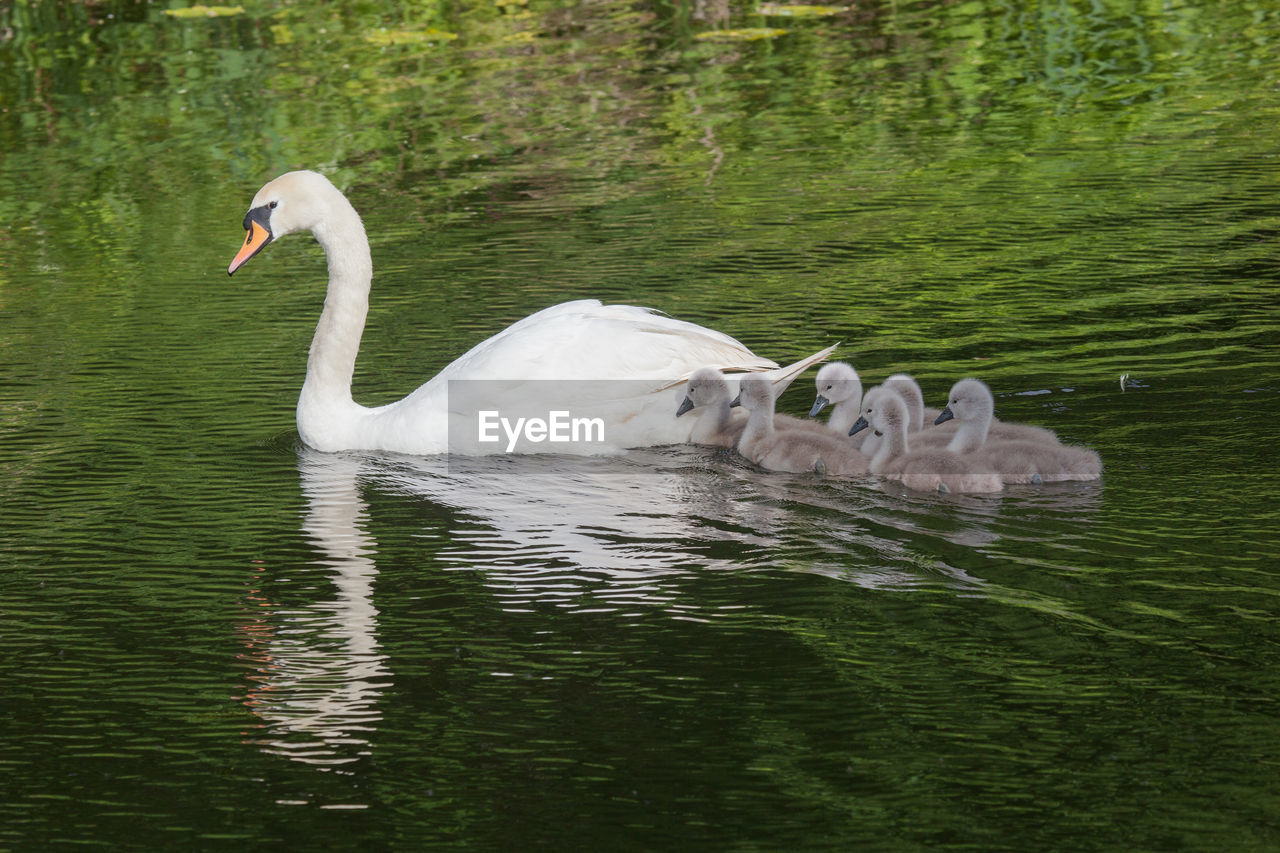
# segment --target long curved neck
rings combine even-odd
[[[309,428],[314,429],[319,422],[340,423],[339,414],[357,409],[350,394],[355,362],[367,315],[372,265],[367,237],[359,216],[344,198],[343,203],[334,207],[329,218],[313,229],[314,235],[325,251],[328,263],[329,281],[324,307],[309,352],[306,378],[301,391],[298,409],[299,430],[307,441]]]
[[[908,378],[895,375],[886,380],[884,385],[896,391],[906,404],[907,416],[906,424],[908,432],[916,432],[923,428],[923,414],[924,404],[922,394],[917,384]]]
[[[722,436],[729,430],[732,420],[732,410],[726,397],[712,402],[701,416],[695,428],[694,435],[697,439],[713,440]],[[699,441],[695,443],[705,443],[705,441]]]
[[[909,448],[906,423],[901,421],[888,424],[888,429],[884,433],[877,450],[869,465],[869,471],[874,474],[881,474],[892,460],[908,452]]]
[[[739,443],[740,448],[750,448],[756,443],[769,437],[774,432],[773,417],[773,411],[771,406],[761,406],[750,411],[748,421]]]
[[[973,418],[962,421],[953,437],[947,446],[948,450],[954,453],[968,453],[976,451],[984,446],[990,428],[992,416],[989,412]]]
[[[862,394],[860,388],[855,393],[835,404],[828,418],[827,424],[829,428],[843,436],[847,435],[849,430],[861,414]]]
[[[917,395],[913,386],[903,384],[901,388],[901,394],[906,404],[907,414],[906,432],[919,432],[923,427],[923,398]]]

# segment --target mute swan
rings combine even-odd
[[[686,387],[686,394],[676,412],[677,419],[693,409],[703,409],[692,428],[689,439],[690,443],[732,448],[736,446],[747,423],[747,417],[734,417],[734,412],[730,405],[733,395],[723,373],[710,367],[698,369],[691,375]]]
[[[978,379],[965,379],[955,384],[949,393],[948,404],[939,417],[952,417],[961,425],[948,448],[996,469],[1006,483],[1030,483],[1096,479],[1101,475],[1102,463],[1097,453],[1086,448],[1061,445],[1051,431],[1023,424],[1001,423],[1002,430],[991,429],[988,437],[994,404],[990,389]],[[998,435],[1024,435],[1030,438],[1002,439]]]
[[[745,375],[740,382],[739,402],[749,413],[749,419],[738,445],[739,453],[761,467],[771,470],[797,473],[814,472],[839,476],[860,476],[867,472],[868,460],[847,442],[824,429],[820,431],[776,429],[774,425],[774,392],[769,382],[759,375]]]
[[[829,362],[820,368],[815,379],[817,395],[809,416],[814,417],[829,404],[834,406],[826,424],[829,429],[841,436],[848,436],[853,445],[868,456],[873,455],[880,441],[870,430],[850,435],[850,429],[861,413],[863,390],[860,377],[852,366],[844,362]],[[907,380],[910,384],[896,382],[891,387],[907,401],[909,414],[914,409],[921,412],[914,420],[923,420],[923,398],[919,388],[909,376],[898,374],[885,381],[888,386],[891,380]]]
[[[958,426],[947,448],[953,452],[962,453],[972,452],[982,447],[988,438],[1010,441],[1030,441],[1051,445],[1059,445],[1056,434],[1050,430],[1025,424],[999,421],[994,416],[994,399],[987,385],[976,379],[965,379],[954,384],[948,396],[948,404],[937,416],[935,423],[942,423],[954,418]]]
[[[908,414],[908,432],[915,433],[934,426],[934,420],[940,415],[940,410],[925,407],[922,389],[914,377],[907,374],[899,373],[890,376],[884,381],[883,386],[894,389],[906,401]]]
[[[950,424],[941,428],[934,427],[925,417],[929,410],[925,410],[922,391],[914,378],[906,374],[894,374],[873,389],[894,393],[902,399],[906,407],[908,432],[913,446],[920,450],[923,446],[943,448],[950,439],[955,427]],[[860,441],[860,450],[869,457],[874,457],[882,443],[883,436],[868,429],[860,432],[850,432],[851,440]],[[920,425],[928,423],[929,427],[923,429]]]
[[[852,428],[855,433],[870,426],[882,439],[868,466],[871,473],[898,480],[908,487],[916,490],[967,493],[995,492],[1002,490],[1002,482],[998,474],[978,462],[942,449],[928,448],[911,452],[907,426],[909,417],[906,403],[899,394],[888,388],[880,387],[868,392],[863,401],[862,415]]]
[[[372,267],[368,241],[360,217],[343,194],[318,172],[300,171],[280,175],[257,192],[244,219],[247,239],[227,269],[231,275],[275,239],[296,231],[311,231],[328,256],[329,280],[325,303],[312,344],[297,408],[297,427],[304,443],[320,451],[381,450],[418,454],[503,452],[505,443],[485,444],[473,412],[459,411],[457,395],[451,404],[450,386],[457,380],[503,380],[504,387],[486,398],[491,404],[511,398],[513,385],[544,411],[597,406],[607,427],[601,443],[588,449],[544,443],[524,449],[592,452],[687,441],[692,424],[672,417],[667,390],[702,365],[762,373],[772,381],[784,385],[810,365],[825,359],[834,346],[785,368],[758,356],[727,335],[634,306],[606,306],[595,300],[571,301],[536,312],[472,348],[406,397],[383,407],[367,408],[354,402],[351,393],[353,370],[367,314]]]
[[[955,428],[951,423],[939,428],[934,425],[933,418],[937,416],[938,410],[926,409],[920,386],[912,376],[900,373],[889,376],[878,388],[896,393],[906,404],[908,430],[912,446],[917,450],[927,447],[942,448],[948,443]],[[883,439],[870,429],[854,436],[855,441],[859,435],[867,436],[860,448],[869,456],[874,457]]]
[[[737,400],[738,382],[742,374],[726,376],[717,369],[707,367],[696,370],[686,385],[686,393],[676,412],[676,418],[692,410],[706,408],[700,415],[690,434],[689,443],[729,447],[735,447],[747,423],[745,412],[737,418],[732,410],[737,404]],[[778,430],[815,432],[825,436],[830,434],[828,428],[817,422],[774,412],[773,427]],[[774,388],[775,398],[781,386],[779,382]]]
[[[832,409],[826,423],[827,428],[842,438],[848,436],[849,430],[860,414],[863,392],[861,381],[857,371],[846,362],[829,362],[820,368],[815,378],[816,396],[809,417],[816,417],[825,406],[831,405]],[[856,448],[862,449],[865,439],[869,433],[862,433],[849,439]]]

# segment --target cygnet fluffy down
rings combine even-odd
[[[739,402],[749,413],[748,424],[739,441],[738,450],[747,459],[765,469],[798,473],[813,472],[836,476],[860,476],[867,472],[868,460],[847,441],[824,430],[818,431],[777,429],[774,423],[774,398],[771,386],[762,376],[748,375],[741,380]]]
[[[909,488],[924,491],[937,491],[961,493],[985,493],[1001,491],[1003,484],[997,472],[975,460],[970,460],[944,449],[930,448],[911,451],[908,430],[908,413],[906,403],[898,393],[887,388],[875,388],[864,397],[862,416],[854,426],[855,432],[869,427],[882,438],[869,466],[870,473],[901,481]]]

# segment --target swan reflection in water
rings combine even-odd
[[[301,529],[320,554],[316,562],[330,571],[333,588],[302,607],[263,603],[244,632],[253,669],[245,702],[264,723],[254,740],[267,750],[297,761],[337,769],[372,753],[371,737],[381,718],[378,702],[395,678],[379,645],[374,589],[378,546],[371,535],[363,488],[445,508],[444,530],[432,531],[434,569],[477,572],[497,611],[528,611],[536,606],[621,614],[660,612],[669,618],[712,621],[723,615],[720,604],[702,604],[689,591],[688,579],[710,571],[740,572],[780,569],[815,573],[871,589],[949,588],[961,595],[1003,594],[939,555],[981,553],[1005,536],[1015,539],[1036,535],[1018,521],[1057,510],[1075,518],[1092,511],[1096,490],[1042,491],[1015,497],[1029,512],[1004,507],[1011,498],[920,495],[886,485],[762,472],[726,452],[686,446],[638,450],[612,457],[521,456],[469,458],[299,452],[298,463],[306,509]]]
[[[254,668],[244,702],[264,723],[264,730],[252,739],[267,750],[307,764],[335,767],[357,761],[372,751],[369,739],[381,717],[377,700],[392,681],[377,639],[377,610],[373,602],[373,583],[376,573],[373,540],[365,530],[367,509],[358,492],[359,459],[307,452],[300,460],[301,483],[307,506],[301,529],[322,554],[316,563],[331,570],[332,592],[305,606],[285,608],[266,604],[242,630]]]

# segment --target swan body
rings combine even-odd
[[[742,407],[749,412],[749,419],[738,445],[739,453],[761,467],[770,470],[797,473],[811,472],[848,477],[864,475],[868,469],[868,460],[845,440],[825,430],[777,429],[774,424],[774,394],[770,384],[759,375],[746,375],[741,379],[739,399]]]
[[[987,493],[1000,491],[1004,485],[997,473],[979,462],[942,449],[929,448],[911,451],[908,429],[909,415],[906,402],[892,389],[881,387],[870,390],[864,398],[862,416],[854,426],[855,432],[869,427],[881,435],[881,441],[869,465],[870,473],[900,481],[909,488],[919,490],[964,493]]]
[[[1093,480],[1101,477],[1102,465],[1099,454],[1087,448],[1028,441],[993,441],[976,451],[964,455],[996,471],[1006,484],[1035,484],[1076,480]]]
[[[1047,445],[1060,446],[1056,434],[1051,430],[1026,424],[1000,421],[994,417],[994,399],[988,385],[976,379],[964,379],[954,384],[948,396],[947,406],[937,415],[936,423],[943,423],[953,419],[958,425],[947,447],[954,453],[970,453],[982,448],[989,438],[1004,441],[1028,441]]]
[[[834,346],[785,368],[757,355],[727,335],[638,307],[579,300],[552,306],[527,317],[473,347],[404,399],[371,409],[355,402],[350,391],[354,366],[366,318],[372,273],[369,245],[361,219],[344,195],[319,173],[298,170],[278,177],[258,191],[244,220],[247,240],[228,268],[230,275],[275,239],[297,231],[311,231],[328,259],[329,281],[324,306],[312,343],[297,408],[297,428],[305,444],[320,451],[379,450],[418,454],[453,452],[484,454],[509,451],[506,441],[489,441],[476,423],[483,408],[547,414],[557,410],[599,416],[605,428],[598,444],[540,444],[527,433],[521,451],[605,453],[625,448],[687,442],[693,423],[671,417],[669,390],[701,365],[761,373],[782,387],[811,364],[823,360]]]

